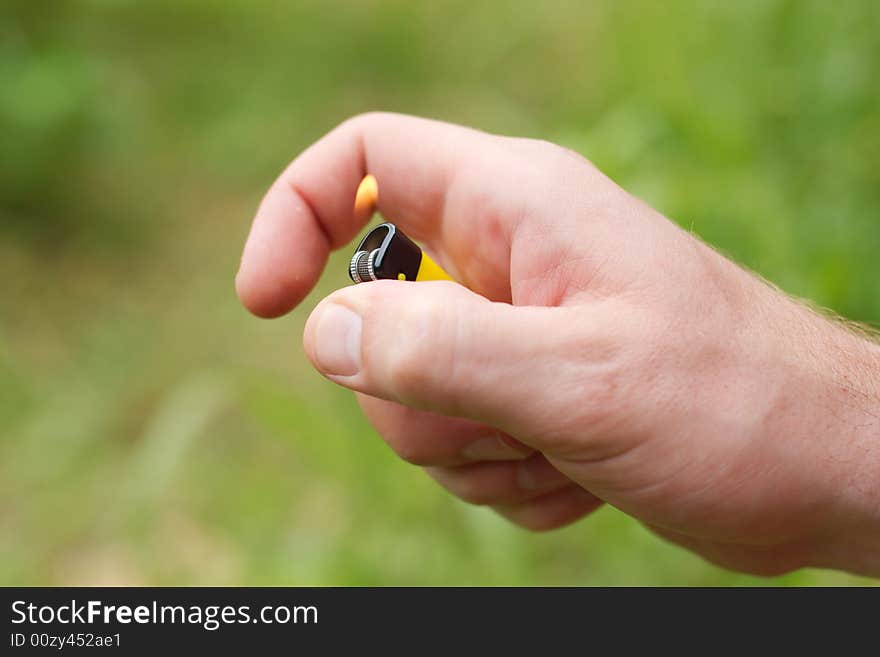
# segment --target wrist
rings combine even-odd
[[[830,501],[824,521],[824,530],[817,536],[811,566],[843,569],[864,574],[880,575],[880,344],[853,327],[814,315],[818,339],[812,352],[810,373],[815,396],[806,395],[805,399],[813,408],[805,408],[805,419],[815,429],[807,434],[811,443],[807,450],[813,454],[816,484],[828,493]]]

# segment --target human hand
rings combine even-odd
[[[363,411],[392,448],[407,461],[421,465],[446,488],[469,502],[490,505],[515,522],[532,529],[547,529],[573,522],[606,502],[639,519],[660,535],[727,567],[771,575],[807,565],[880,573],[880,347],[838,323],[819,316],[726,259],[617,186],[582,157],[549,143],[495,136],[456,126],[399,115],[367,114],[347,121],[296,158],[267,193],[254,220],[235,285],[243,304],[258,316],[276,317],[296,306],[314,285],[331,250],[349,244],[370,217],[351,211],[357,185],[367,171],[379,180],[381,213],[420,243],[460,283],[379,281],[340,289],[318,304],[307,323],[303,344],[314,366],[331,380],[356,391]]]

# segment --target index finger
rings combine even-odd
[[[353,206],[357,186],[367,172],[375,175],[379,183],[379,209],[414,238],[435,246],[456,241],[449,236],[449,217],[471,222],[471,230],[481,223],[463,212],[468,194],[455,189],[459,174],[486,160],[486,147],[496,150],[500,138],[468,128],[409,116],[377,113],[358,116],[340,125],[298,156],[274,183],[261,202],[246,243],[235,285],[242,303],[254,314],[265,317],[281,316],[297,305],[311,291],[326,263],[329,251],[349,243],[370,218],[369,212],[356,213]],[[495,240],[490,270],[501,268],[487,277],[490,286],[505,286],[509,240]],[[505,235],[493,214],[493,225],[486,227],[496,238]],[[454,263],[447,262],[453,272],[457,272]],[[466,175],[472,192],[474,184]],[[471,204],[472,213],[479,210]]]

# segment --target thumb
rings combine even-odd
[[[552,425],[574,401],[566,397],[577,391],[570,379],[562,385],[556,379],[563,373],[572,374],[575,357],[582,352],[582,315],[574,308],[520,307],[489,301],[459,285],[448,282],[408,282],[378,281],[341,289],[323,300],[311,314],[305,329],[304,342],[306,353],[316,368],[328,378],[344,386],[369,395],[452,416],[464,417],[493,425],[541,449],[541,436],[553,431]]]

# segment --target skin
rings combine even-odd
[[[316,369],[334,382],[356,391],[365,415],[399,456],[422,467],[446,489],[468,502],[491,506],[511,521],[534,531],[573,523],[607,502],[638,519],[658,534],[728,568],[770,576],[811,565],[880,576],[880,346],[842,323],[819,315],[728,260],[619,187],[579,155],[547,142],[496,136],[453,125],[393,114],[366,114],[343,123],[295,159],[263,198],[246,244],[235,286],[243,304],[258,317],[279,317],[296,306],[316,283],[331,250],[346,246],[366,226],[368,210],[352,211],[357,184],[368,171],[379,179],[379,211],[419,242],[462,283],[380,281],[337,290],[316,307],[305,326],[304,350]]]

